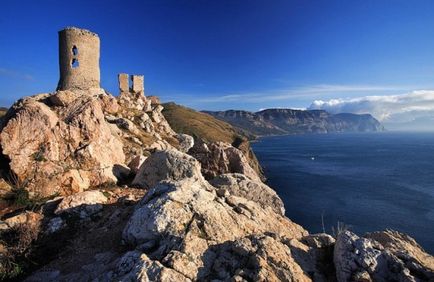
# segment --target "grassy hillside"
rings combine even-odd
[[[179,133],[185,133],[200,139],[206,142],[214,142],[221,141],[229,143],[241,150],[246,157],[251,167],[257,172],[260,177],[264,179],[263,172],[257,159],[250,146],[248,139],[249,136],[245,135],[238,131],[231,125],[224,121],[219,120],[205,113],[199,112],[189,108],[178,105],[174,103],[167,103],[162,105],[164,106],[163,114],[171,126],[173,130]]]
[[[172,103],[167,103],[162,105],[164,106],[163,114],[171,126],[176,132],[188,134],[192,136],[198,137],[206,142],[210,142],[223,141],[232,144],[237,138],[241,137],[229,123],[217,119],[207,114],[195,111],[195,110]]]

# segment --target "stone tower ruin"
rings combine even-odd
[[[92,88],[100,88],[100,70],[99,66],[100,50],[100,40],[98,35],[88,30],[71,27],[67,27],[59,32],[59,58],[60,78],[58,84],[57,90],[78,89],[84,90]]]
[[[131,75],[124,73],[122,73],[118,75],[119,87],[121,93],[131,93],[140,95],[144,95],[144,76],[142,75]],[[130,79],[132,84],[130,88]]]

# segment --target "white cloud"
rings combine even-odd
[[[377,93],[381,92],[400,91],[407,89],[399,86],[388,86],[366,85],[344,85],[318,84],[320,85],[315,85],[276,90],[272,90],[260,92],[240,93],[232,93],[225,95],[208,95],[208,97],[198,100],[203,103],[226,102],[235,102],[240,101],[252,103],[262,102],[281,101],[299,98],[316,97],[320,97],[324,95],[335,94],[351,94],[373,92]]]
[[[430,117],[434,116],[434,90],[417,90],[409,93],[397,95],[373,96],[367,96],[355,98],[333,99],[327,101],[319,100],[315,100],[308,109],[322,109],[334,113],[340,113],[344,112],[360,114],[369,113],[381,121],[386,122],[409,122],[422,117]]]

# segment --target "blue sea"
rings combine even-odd
[[[285,204],[286,214],[289,218],[305,227],[311,233],[323,232],[322,216],[326,232],[331,233],[333,228],[339,222],[343,223],[356,233],[362,235],[366,232],[388,229],[388,228],[404,232],[415,238],[428,253],[434,254],[434,133],[403,133],[388,132],[382,133],[300,135],[265,137],[251,144],[268,178],[267,184],[275,189]]]

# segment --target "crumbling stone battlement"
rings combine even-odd
[[[119,89],[121,93],[126,93],[143,94],[144,96],[144,76],[142,75],[131,75],[124,73],[120,73],[118,76],[119,85]],[[131,88],[130,85],[130,79],[131,81]]]
[[[85,90],[92,88],[100,88],[100,69],[99,65],[100,51],[100,40],[98,35],[88,30],[76,28],[77,27],[67,27],[59,32],[59,61],[60,77],[57,89],[58,90],[78,89]]]
[[[67,30],[72,31],[79,34],[85,35],[89,35],[99,37],[98,34],[95,33],[89,30],[85,29],[83,29],[71,26],[67,26],[69,27],[66,27],[62,30]]]

